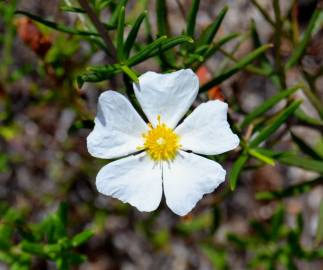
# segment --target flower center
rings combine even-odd
[[[143,135],[145,140],[144,145],[140,148],[147,151],[148,155],[155,161],[167,161],[172,160],[176,157],[177,151],[180,147],[179,140],[179,136],[170,128],[166,126],[166,124],[160,122],[160,116],[158,116],[158,125],[154,128],[149,124],[150,130]]]

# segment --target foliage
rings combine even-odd
[[[20,0],[0,1],[0,148],[0,173],[9,176],[15,182],[20,177],[16,171],[18,167],[29,166],[34,170],[42,170],[44,179],[52,181],[57,194],[40,194],[39,204],[48,211],[51,204],[64,201],[55,213],[48,215],[36,224],[27,216],[33,212],[33,196],[27,190],[19,191],[29,199],[29,209],[25,209],[14,200],[15,186],[9,186],[11,196],[0,194],[0,200],[10,202],[0,204],[0,260],[13,269],[33,269],[36,260],[54,263],[57,269],[71,269],[87,260],[78,247],[88,245],[93,233],[67,221],[67,206],[78,200],[80,211],[102,236],[110,216],[128,220],[126,224],[137,234],[143,236],[154,250],[166,250],[178,238],[192,244],[210,263],[214,269],[235,269],[231,260],[232,252],[244,258],[245,266],[251,269],[298,269],[298,263],[304,261],[316,263],[323,257],[322,243],[323,201],[317,212],[317,232],[310,246],[302,243],[303,223],[310,222],[298,213],[294,229],[287,225],[287,216],[292,216],[283,205],[289,199],[301,199],[322,185],[323,165],[323,103],[318,84],[323,73],[321,62],[314,70],[306,67],[306,60],[311,52],[310,48],[321,31],[323,20],[322,5],[319,0],[303,30],[297,19],[298,2],[293,0],[285,13],[281,9],[282,0],[269,1],[274,12],[273,16],[256,0],[250,1],[270,27],[272,38],[266,43],[261,36],[262,27],[252,20],[247,32],[224,32],[223,25],[229,18],[230,6],[222,6],[211,22],[202,29],[197,22],[203,1],[193,0],[182,15],[185,23],[179,35],[173,34],[169,0],[156,0],[152,8],[151,1],[103,0],[80,1],[66,0],[60,2],[60,16],[75,20],[64,20],[20,8]],[[91,127],[94,113],[90,105],[94,85],[99,91],[108,87],[124,93],[141,115],[131,82],[137,82],[139,74],[149,65],[163,73],[188,67],[197,72],[215,60],[219,66],[200,87],[200,100],[204,100],[216,90],[223,93],[229,105],[229,119],[234,130],[241,140],[240,147],[231,153],[211,158],[222,161],[228,169],[228,185],[206,202],[206,211],[196,212],[186,219],[167,221],[168,227],[158,228],[160,217],[164,217],[161,211],[136,219],[133,211],[126,206],[116,204],[113,210],[104,208],[94,198],[100,196],[91,188],[98,163],[86,156],[84,140]],[[218,227],[225,225],[224,209],[249,183],[247,174],[269,166],[285,171],[282,185],[273,189],[256,190],[252,195],[257,202],[272,207],[280,202],[270,220],[249,221],[247,236],[231,231],[223,244],[214,237],[222,233]],[[263,102],[255,103],[252,110],[246,110],[235,93],[231,95],[225,92],[225,83],[240,84],[236,77],[247,74],[261,78],[273,87],[273,94]],[[51,149],[43,156],[50,155],[54,161],[45,168],[31,166],[29,152],[20,155],[20,143],[36,123],[40,127],[35,133],[40,138],[31,151],[35,161],[43,148]],[[35,62],[20,64],[15,50],[17,40],[34,53]],[[292,167],[313,173],[302,182],[290,184],[288,172]],[[319,139],[314,142],[294,131],[299,126],[319,133]],[[67,127],[65,132],[52,131],[51,123]],[[39,117],[27,125],[23,116],[33,114]],[[57,115],[70,116],[74,121],[61,122],[56,119]],[[241,55],[238,50],[251,43],[253,48]],[[83,89],[91,93],[91,98],[86,98]],[[310,115],[305,105],[316,112]],[[17,95],[15,88],[24,87]],[[287,43],[290,52],[284,54]],[[43,113],[54,117],[43,118]],[[94,59],[102,54],[100,62]]]
[[[67,229],[68,221],[67,217],[68,211],[66,204],[61,204],[56,213],[50,215],[37,224],[28,224],[24,222],[24,214],[20,211],[2,204],[1,206],[0,227],[0,260],[10,265],[11,269],[31,269],[32,257],[36,256],[42,259],[55,262],[57,269],[69,269],[74,265],[80,264],[86,260],[86,256],[76,253],[75,249],[89,240],[93,236],[93,232],[89,230],[85,230],[77,234],[72,237],[68,237]]]
[[[265,225],[256,221],[251,222],[250,226],[254,233],[252,236],[240,236],[232,234],[228,234],[228,240],[236,246],[240,250],[249,252],[251,256],[248,266],[251,269],[276,269],[280,266],[283,266],[283,269],[297,269],[296,260],[305,260],[310,261],[314,259],[321,259],[323,256],[323,249],[314,248],[310,249],[304,247],[301,242],[301,238],[303,230],[303,218],[301,214],[297,215],[295,228],[290,228],[284,223],[285,219],[285,212],[283,207],[279,206],[269,222]]]

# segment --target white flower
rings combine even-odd
[[[233,134],[227,121],[227,104],[218,100],[206,102],[197,107],[183,122],[179,123],[192,104],[198,94],[199,84],[197,76],[190,69],[186,69],[167,74],[160,74],[153,72],[148,72],[139,77],[139,83],[134,85],[135,95],[150,123],[146,124],[124,96],[114,91],[106,91],[100,95],[94,129],[87,138],[87,147],[91,155],[99,158],[112,159],[123,157],[104,166],[99,172],[96,179],[96,185],[99,192],[117,198],[134,206],[141,211],[154,211],[159,205],[162,197],[163,189],[168,207],[178,215],[184,215],[191,211],[204,194],[212,192],[220,184],[225,180],[225,170],[216,162],[198,155],[215,155],[234,149],[239,143],[239,137]]]

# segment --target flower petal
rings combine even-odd
[[[143,141],[142,134],[146,132],[148,128],[145,122],[141,118],[127,99],[122,95],[114,91],[106,91],[99,96],[97,115],[95,119],[95,126],[93,130],[87,138],[87,146],[89,153],[93,156],[100,158],[105,158],[110,159],[124,156],[133,153],[138,152],[137,147],[143,145]]]
[[[220,184],[225,180],[225,170],[216,162],[202,157],[192,153],[187,153],[183,151],[180,151],[175,160],[168,166],[163,166],[163,175],[164,191],[166,199],[166,203],[173,212],[181,216],[185,215],[192,210],[192,209],[204,194],[212,192]]]
[[[198,106],[175,130],[175,131],[181,138],[180,142],[182,146],[181,149],[186,150],[190,150],[197,153],[208,155],[213,155],[222,153],[236,148],[239,144],[239,139],[237,135],[233,134],[227,121],[227,113],[228,105],[222,101],[217,100],[213,101],[209,101]]]
[[[160,74],[153,72],[147,72],[139,77],[139,84],[134,84],[134,88],[136,96],[142,108],[150,122],[155,126],[158,124],[158,115],[161,115],[161,121],[167,124],[170,128],[174,128],[187,111],[192,104],[196,97],[198,92],[199,84],[198,78],[191,69],[184,69],[168,74]]]
[[[156,166],[144,152],[140,154],[127,157],[110,163],[102,168],[99,172],[96,179],[96,184],[98,191],[106,195],[108,195],[130,204],[141,211],[153,211],[159,206],[162,195],[162,186],[161,171],[160,167]]]

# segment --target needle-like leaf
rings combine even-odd
[[[123,36],[124,34],[125,16],[125,7],[121,7],[118,17],[117,36],[117,57],[120,63],[121,62],[123,61],[125,57],[124,52]]]
[[[248,159],[248,155],[245,153],[244,153],[240,155],[240,156],[234,163],[232,168],[231,169],[229,177],[229,181],[231,190],[235,190],[237,183],[238,178],[240,174],[240,172],[244,166]]]
[[[290,96],[296,91],[300,88],[300,84],[290,88],[286,90],[280,92],[272,97],[268,99],[256,108],[250,113],[246,116],[241,125],[241,129],[245,127],[258,117],[261,116],[273,107],[279,102],[285,98],[289,97]]]
[[[188,18],[187,23],[187,28],[186,32],[188,36],[193,37],[194,37],[196,21],[197,13],[199,8],[200,0],[193,0],[191,5],[191,9],[190,9]]]
[[[322,11],[320,8],[316,8],[311,18],[308,26],[301,41],[294,51],[286,64],[285,68],[288,69],[292,67],[297,64],[303,55],[310,40],[312,35],[312,33],[317,21],[319,18]]]
[[[271,135],[287,120],[289,116],[293,114],[295,110],[299,107],[302,102],[301,100],[296,100],[289,106],[278,115],[273,122],[260,131],[258,135],[250,142],[249,146],[251,147],[255,147],[265,140]]]
[[[147,11],[144,11],[136,20],[124,44],[124,54],[126,58],[129,57],[130,52],[134,44],[136,38],[138,34],[139,30],[140,27],[147,14]]]
[[[262,54],[269,48],[273,46],[270,44],[266,44],[268,45],[264,45],[259,48],[258,48],[244,57],[231,68],[225,71],[221,74],[217,76],[213,79],[207,83],[203,85],[200,89],[200,92],[204,92],[213,87],[219,84],[241,70],[256,59]]]

